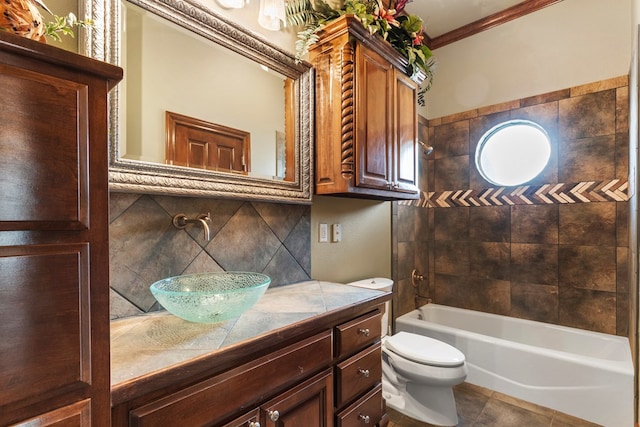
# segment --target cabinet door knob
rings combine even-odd
[[[365,424],[369,424],[370,422],[370,417],[362,414],[359,414],[358,417],[359,420]]]
[[[357,372],[359,373],[357,374],[364,376],[365,378],[369,378],[370,374],[370,371],[367,369],[365,369],[359,368]]]
[[[359,328],[357,332],[359,333],[357,334],[364,335],[366,337],[368,337],[370,334],[370,330],[367,328]]]
[[[259,422],[250,422],[248,425],[248,427],[261,427]]]
[[[270,411],[269,410],[268,415],[271,421],[275,422],[279,419],[280,413],[279,415],[279,411],[275,410],[276,411]]]

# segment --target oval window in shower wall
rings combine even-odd
[[[493,127],[483,135],[478,144],[475,158],[477,167],[480,173],[486,180],[495,185],[506,186],[514,186],[528,182],[540,174],[546,166],[550,157],[551,149],[549,136],[542,126],[534,122],[526,120],[509,120]]]

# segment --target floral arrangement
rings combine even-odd
[[[435,68],[435,60],[431,51],[424,43],[423,20],[417,15],[403,13],[406,4],[413,0],[391,0],[392,7],[386,8],[381,0],[288,0],[286,9],[288,24],[305,27],[298,34],[298,40],[296,44],[296,57],[299,61],[308,53],[309,47],[318,41],[319,37],[317,33],[327,24],[346,14],[353,14],[371,34],[377,34],[387,41],[400,53],[407,58],[408,64],[406,73],[414,78],[422,71],[426,74],[426,79],[420,92],[419,99],[423,102],[423,95],[430,88]]]

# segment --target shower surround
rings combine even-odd
[[[394,257],[397,261],[394,276],[398,285],[397,316],[415,308],[409,277],[415,265],[427,279],[419,283],[420,296],[441,304],[626,336],[629,328],[628,252],[628,161],[629,155],[628,76],[612,79],[477,109],[427,121],[422,119],[420,128],[422,141],[435,148],[430,156],[420,158],[422,199],[409,202],[399,202],[394,217],[395,226]],[[541,124],[551,136],[552,150],[550,162],[541,175],[525,186],[498,188],[483,180],[475,165],[475,151],[478,140],[490,127],[510,119],[526,119]]]

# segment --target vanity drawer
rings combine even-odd
[[[361,427],[374,426],[381,421],[384,410],[383,409],[382,387],[380,383],[376,388],[372,390],[352,405],[339,413],[336,417],[336,427]]]
[[[352,400],[360,394],[371,388],[381,381],[382,374],[381,369],[381,347],[379,342],[369,348],[342,362],[336,366],[337,388],[337,406],[340,407]]]
[[[278,392],[308,377],[315,372],[330,365],[332,360],[332,331],[327,331],[219,375],[130,411],[130,425],[135,426],[181,425],[186,426],[217,425],[224,419],[250,409],[270,394]]]
[[[224,425],[223,427],[255,427],[259,426],[260,418],[260,410],[261,409],[257,408],[237,418],[233,421]]]
[[[350,355],[376,341],[380,339],[381,335],[381,320],[382,314],[379,310],[375,312],[362,316],[342,325],[336,326],[336,357],[341,358]]]

